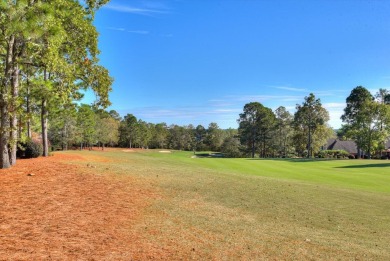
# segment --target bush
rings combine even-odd
[[[29,140],[24,143],[20,143],[18,146],[17,156],[21,158],[36,158],[42,155],[43,151],[43,148],[41,143],[37,141]]]
[[[343,150],[323,150],[318,153],[318,158],[336,158],[341,159],[348,158],[350,154],[347,151]]]

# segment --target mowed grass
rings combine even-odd
[[[192,158],[193,154],[188,152],[162,153],[158,151],[148,150],[127,153],[119,150],[110,152],[77,152],[87,158],[93,156],[103,156],[110,161],[93,162],[100,173],[111,172],[124,179],[129,175],[146,181],[155,191],[157,196],[150,199],[150,207],[144,210],[144,217],[135,227],[127,228],[142,234],[145,241],[162,249],[169,250],[173,259],[220,260],[300,260],[304,259],[343,260],[390,260],[390,162],[370,160],[316,160],[293,159],[278,160],[206,158]]]

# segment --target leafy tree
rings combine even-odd
[[[307,136],[306,148],[308,152],[307,155],[309,158],[313,156],[313,138],[316,138],[315,133],[323,127],[329,119],[329,115],[326,109],[322,107],[320,99],[316,99],[313,93],[310,93],[309,96],[305,97],[302,105],[297,104],[296,108],[297,110],[294,116],[294,123],[295,131],[298,132],[295,139],[296,141],[298,140],[302,141],[304,136]]]
[[[206,138],[205,143],[209,146],[210,150],[215,151],[219,151],[223,141],[223,132],[219,127],[217,123],[216,123],[213,122],[209,124],[206,134]]]
[[[122,121],[120,127],[120,139],[122,143],[123,144],[127,143],[129,148],[133,147],[138,135],[138,124],[137,119],[134,115],[130,114],[127,114]]]
[[[171,125],[169,128],[168,144],[169,148],[179,150],[185,150],[189,151],[194,149],[195,147],[195,141],[194,128],[192,125],[184,126],[175,125]]]
[[[240,118],[238,120],[239,125],[239,129],[240,141],[247,146],[247,151],[251,153],[251,156],[253,159],[255,154],[261,145],[260,156],[264,158],[266,154],[267,142],[271,139],[270,134],[274,126],[275,122],[275,116],[272,111],[272,110],[268,108],[257,102],[252,102],[245,105],[243,111],[244,112],[240,114]]]
[[[121,121],[122,119],[120,115],[117,111],[113,110],[111,110],[107,113],[111,116],[110,117],[118,121]]]
[[[106,69],[98,64],[97,33],[93,23],[94,14],[99,7],[107,2],[107,0],[91,0],[80,2],[76,0],[65,1],[61,0],[46,1],[40,0],[20,0],[16,1],[0,1],[0,33],[2,37],[0,44],[0,68],[3,73],[0,84],[0,168],[6,168],[16,162],[16,140],[21,137],[21,120],[18,127],[18,119],[27,119],[27,136],[31,136],[29,120],[32,116],[21,117],[21,94],[27,94],[27,114],[31,113],[29,109],[31,82],[35,82],[35,98],[40,100],[42,136],[44,150],[43,155],[48,156],[48,140],[47,135],[49,111],[54,110],[58,104],[69,104],[73,99],[78,98],[78,89],[92,88],[97,96],[96,105],[103,107],[109,105],[108,94],[112,80]],[[27,80],[27,84],[20,85],[19,80]],[[27,86],[27,91],[21,90],[20,86]]]
[[[118,121],[110,116],[106,116],[106,117],[99,115],[101,116],[97,116],[96,122],[96,126],[97,140],[101,144],[102,148],[103,151],[105,146],[107,144],[108,144],[112,145],[117,143],[119,139],[119,121]]]
[[[37,5],[31,1],[23,0],[17,1],[1,1],[0,6],[0,32],[1,36],[0,47],[0,68],[3,73],[1,77],[0,88],[0,117],[1,121],[0,128],[0,168],[7,168],[16,163],[17,121],[17,111],[20,85],[19,84],[21,67],[25,57],[29,42],[33,42],[40,38],[42,34],[41,25],[45,24],[48,14],[43,15],[42,11],[48,9],[49,3],[44,3]]]
[[[389,105],[390,103],[390,92],[386,89],[380,88],[378,92],[376,93],[375,97],[378,103],[383,104]]]
[[[91,148],[93,144],[97,141],[96,134],[97,134],[96,129],[96,118],[97,118],[94,111],[91,107],[90,105],[82,104],[81,105],[78,109],[77,118],[77,124],[79,132],[80,149],[83,149],[84,146],[87,146]]]
[[[169,133],[167,129],[168,128],[166,124],[167,123],[159,123],[155,125],[154,126],[154,131],[152,131],[152,139],[151,141],[152,147],[157,148],[166,148],[167,144],[167,140]]]
[[[207,150],[207,145],[205,144],[207,135],[207,131],[202,125],[198,125],[195,129],[194,131],[195,139],[195,149],[196,151],[200,151]]]
[[[79,130],[77,126],[77,108],[75,104],[70,104],[72,105],[67,105],[52,111],[49,119],[51,123],[48,132],[48,136],[51,142],[52,146],[59,146],[63,150],[67,150],[69,145],[75,144],[77,139],[77,135]]]
[[[138,147],[145,148],[149,148],[149,144],[152,138],[152,125],[147,123],[147,122],[140,120],[139,120],[137,124],[138,126],[138,132],[137,139]]]
[[[224,155],[226,157],[233,158],[237,158],[242,156],[242,146],[240,142],[239,138],[231,136],[225,138],[221,146],[221,151]]]
[[[293,116],[288,112],[284,106],[280,106],[275,110],[276,122],[276,131],[274,137],[276,143],[277,151],[279,155],[287,156],[293,133],[292,125],[293,121]]]
[[[371,142],[366,139],[372,140],[372,135],[368,138],[367,134],[371,133],[371,127],[373,124],[373,115],[377,109],[375,108],[374,104],[374,98],[369,91],[365,88],[361,86],[357,86],[357,87],[353,89],[349,95],[346,100],[346,106],[344,110],[344,113],[341,117],[342,121],[346,124],[347,131],[346,136],[352,139],[356,142],[358,149],[358,157],[361,157],[361,149],[367,149],[367,145],[369,147]]]

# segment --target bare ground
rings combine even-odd
[[[163,259],[169,254],[166,249],[161,249],[143,240],[142,236],[132,228],[142,217],[143,210],[149,205],[150,200],[155,196],[150,187],[131,177],[119,178],[112,175],[95,175],[93,166],[82,167],[65,163],[70,160],[86,160],[79,156],[57,154],[51,157],[26,160],[18,160],[17,165],[9,169],[0,171],[0,260],[130,260]]]

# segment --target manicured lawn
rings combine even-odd
[[[144,210],[144,216],[136,227],[128,228],[144,235],[144,240],[165,249],[172,250],[171,258],[193,258],[197,260],[212,259],[222,260],[295,259],[339,259],[390,260],[390,162],[370,160],[316,160],[287,159],[283,160],[204,158],[193,158],[193,153],[187,152],[164,153],[150,150],[127,152],[120,150],[106,152],[77,152],[95,164],[99,173],[111,172],[123,178],[136,177],[151,185],[157,196],[150,199],[150,207]],[[94,161],[92,156],[103,157],[108,160]]]

